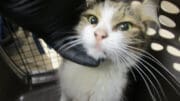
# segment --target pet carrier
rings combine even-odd
[[[11,23],[4,19],[0,18],[0,49],[1,53],[8,63],[13,71],[23,80],[30,83],[35,84],[39,83],[46,82],[56,79],[55,73],[61,63],[61,57],[52,49],[47,46],[45,42],[41,39],[36,38],[32,33],[25,30],[18,26]],[[151,48],[150,52],[172,72],[178,77],[176,78],[180,78],[180,22],[180,1],[178,0],[160,0],[159,19],[160,25],[161,23],[161,28],[157,31],[151,28],[149,28],[147,34],[152,37],[151,38],[150,48]]]
[[[61,63],[61,58],[52,48],[48,47],[46,43],[41,39],[36,38],[32,33],[12,23],[1,17],[0,20],[0,50],[1,54],[3,57],[7,62],[11,68],[16,74],[19,78],[20,78],[25,82],[29,84],[37,84],[46,82],[56,80],[56,72]]]

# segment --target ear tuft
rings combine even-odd
[[[160,24],[153,21],[145,21],[144,24],[146,26],[146,30],[145,28],[146,32],[148,28],[155,29],[153,30],[158,31],[160,28]]]
[[[98,3],[106,0],[86,0],[86,4],[88,8],[89,7],[96,3]]]
[[[142,5],[143,4],[139,1],[132,1],[131,3],[131,7],[134,9],[140,9],[140,8]]]
[[[96,2],[96,0],[86,0],[86,4],[88,8],[90,6]]]
[[[141,7],[142,15],[141,13],[142,17],[142,21],[148,25],[146,26],[152,26],[153,25],[157,28],[161,27],[160,26],[158,19],[158,0],[144,0],[142,4],[142,9]]]

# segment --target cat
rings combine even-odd
[[[76,38],[76,39],[65,45],[60,48],[59,51],[65,50],[70,48],[76,45],[82,44],[84,49],[87,51],[87,54],[97,60],[101,60],[101,64],[95,68],[91,68],[87,66],[80,65],[65,59],[61,68],[60,69],[60,79],[61,97],[60,101],[123,101],[123,92],[127,86],[128,79],[126,74],[133,68],[138,68],[137,64],[141,59],[142,53],[146,53],[142,50],[146,50],[146,46],[145,42],[149,40],[146,34],[147,29],[150,25],[150,23],[154,23],[159,26],[158,22],[157,13],[157,0],[144,0],[143,2],[126,0],[87,0],[87,8],[81,15],[80,21],[75,28],[77,35],[69,38]]]

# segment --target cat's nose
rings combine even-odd
[[[102,40],[108,37],[108,35],[107,31],[106,31],[102,29],[99,29],[94,32],[94,36],[95,36],[97,40]]]

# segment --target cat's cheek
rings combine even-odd
[[[94,34],[94,28],[91,26],[87,26],[84,28],[85,29],[81,31],[81,38],[86,49],[86,47],[94,47],[95,42],[95,38],[93,32]]]

